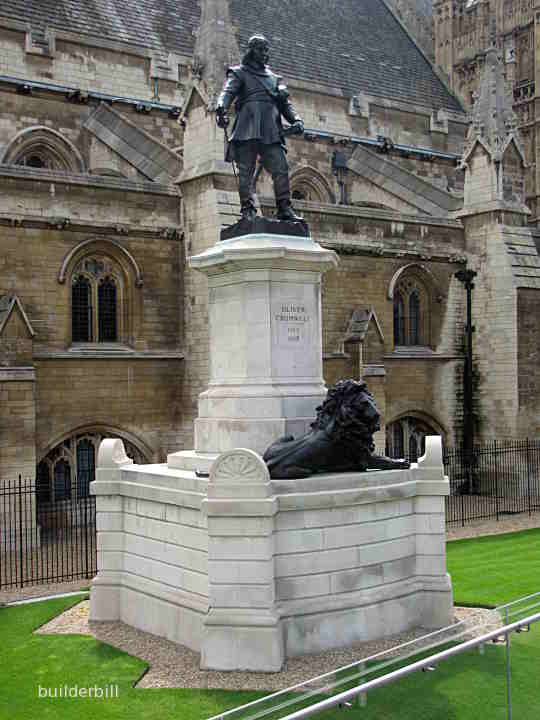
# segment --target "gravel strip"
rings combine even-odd
[[[34,634],[69,634],[92,635],[90,630],[88,621],[89,613],[89,600],[85,600],[70,608],[47,623],[36,630]]]
[[[44,597],[52,595],[72,592],[89,588],[91,580],[87,579],[82,580],[60,583],[42,584],[23,587],[25,588],[12,588],[0,591],[0,604],[33,598]]]
[[[277,673],[225,672],[201,670],[199,666],[201,656],[185,647],[118,622],[97,623],[88,621],[89,601],[83,601],[37,630],[38,634],[78,634],[89,635],[146,661],[151,667],[136,687],[143,688],[198,688],[259,690],[270,691],[282,689],[362,659],[425,635],[427,631],[420,628],[376,641],[358,643],[348,648],[288,659],[283,670]],[[499,616],[491,610],[469,608],[456,608],[456,621],[467,620],[462,628],[467,638],[500,626]],[[454,633],[450,632],[447,639],[452,639]],[[414,649],[418,651],[423,645],[419,645]],[[478,623],[482,623],[482,628],[478,629]],[[398,654],[391,652],[388,657]]]
[[[498,521],[495,519],[482,520],[468,523],[464,527],[455,525],[447,526],[447,540],[449,541],[480,536],[500,534],[520,531],[540,527],[540,512],[535,512],[530,515],[526,514],[519,514],[503,517]]]

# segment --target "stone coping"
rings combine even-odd
[[[111,471],[98,469],[98,479],[91,484],[91,493],[98,496],[117,495],[168,504],[190,507],[217,515],[239,514],[243,516],[272,515],[278,511],[315,509],[394,500],[424,496],[445,496],[449,494],[449,484],[446,478],[439,480],[434,479],[432,471],[419,469],[414,465],[408,470],[376,471],[361,473],[319,474],[306,479],[288,480],[271,480],[270,485],[270,495],[264,498],[208,498],[208,478],[198,477],[194,471],[174,469],[163,464],[141,466],[129,465]],[[429,476],[424,479],[425,471]]]
[[[0,382],[32,382],[36,380],[35,367],[6,367],[4,368],[0,368]]]
[[[41,182],[83,186],[91,188],[99,188],[119,191],[124,193],[128,192],[162,195],[178,197],[179,193],[174,185],[165,184],[143,180],[135,181],[125,178],[66,172],[55,170],[29,168],[17,165],[3,164],[0,167],[0,177],[26,180],[34,182]]]
[[[155,350],[157,351],[137,351],[129,349],[120,348],[116,349],[102,349],[97,347],[95,348],[76,348],[64,351],[61,350],[41,351],[34,352],[33,358],[37,360],[128,360],[183,360],[186,354],[182,351]]]

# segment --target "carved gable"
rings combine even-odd
[[[8,367],[19,366],[27,366],[32,364],[33,346],[33,338],[35,334],[18,296],[0,296],[0,366]]]

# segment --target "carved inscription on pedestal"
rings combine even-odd
[[[309,348],[310,343],[310,336],[311,318],[310,309],[305,302],[281,302],[277,302],[272,305],[272,319],[276,334],[278,347],[294,350]]]

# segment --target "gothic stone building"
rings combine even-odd
[[[323,290],[324,369],[328,385],[343,377],[366,378],[385,420],[378,447],[387,441],[395,452],[419,453],[425,433],[437,432],[451,445],[461,436],[465,294],[454,273],[468,265],[478,271],[473,308],[475,326],[476,408],[480,437],[524,436],[540,432],[540,347],[538,233],[523,200],[527,157],[504,92],[503,64],[496,58],[484,67],[494,92],[480,99],[472,127],[461,100],[444,84],[425,55],[382,0],[263,2],[256,0],[101,0],[91,4],[78,0],[0,0],[0,403],[0,481],[37,472],[42,503],[86,494],[94,471],[97,444],[103,436],[121,437],[137,462],[162,462],[169,452],[191,447],[198,394],[205,389],[208,375],[207,292],[205,277],[190,270],[186,259],[216,243],[220,228],[238,219],[238,203],[232,166],[223,162],[223,132],[216,127],[213,108],[227,65],[239,62],[249,35],[262,31],[272,43],[272,67],[284,75],[308,131],[288,144],[295,204],[307,219],[315,239],[340,254],[340,268],[325,275]],[[257,195],[262,213],[273,214],[270,178],[261,174]],[[489,122],[494,112],[506,122]]]

